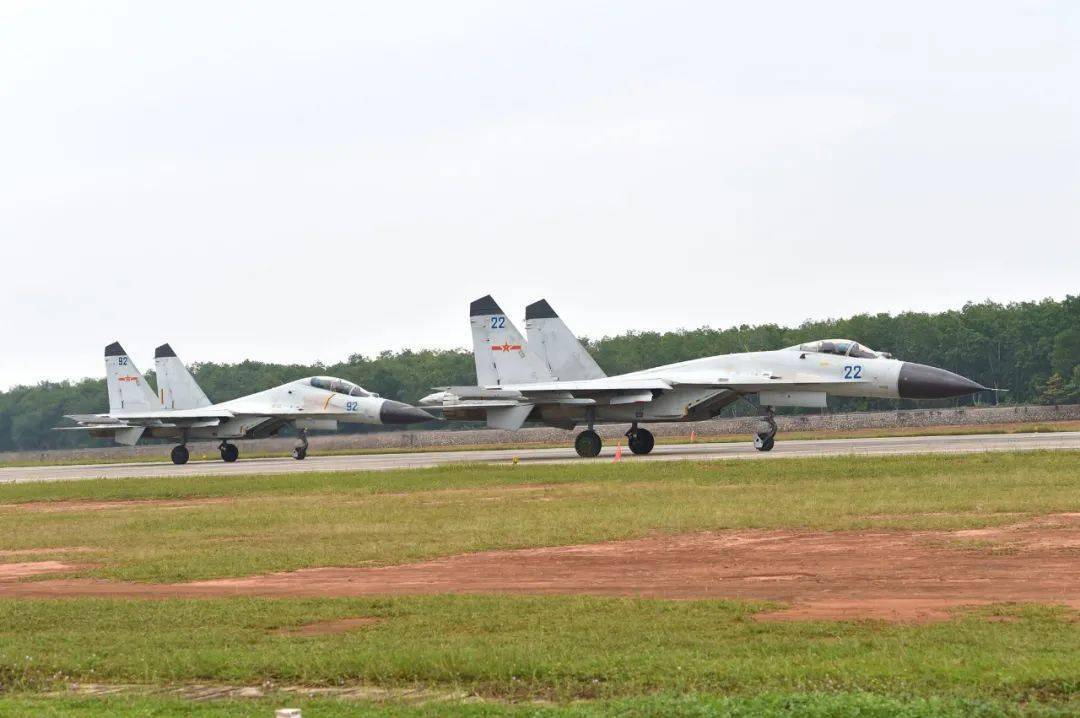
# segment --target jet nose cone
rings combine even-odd
[[[901,398],[918,399],[932,399],[962,396],[986,389],[976,382],[946,370],[926,365],[904,362],[901,367],[898,380],[898,393]]]
[[[418,423],[435,420],[434,416],[423,410],[404,403],[391,400],[385,400],[380,409],[380,423],[385,424],[401,424]]]

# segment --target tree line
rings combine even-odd
[[[824,338],[850,338],[876,350],[891,352],[895,358],[946,368],[1005,392],[940,402],[830,399],[830,409],[847,410],[980,403],[1080,403],[1080,295],[1057,300],[1003,304],[993,302],[969,303],[961,309],[934,313],[862,314],[843,319],[808,321],[794,328],[770,324],[657,332],[632,332],[583,342],[608,375],[717,354],[775,349]],[[212,401],[223,401],[316,373],[344,377],[388,398],[413,403],[437,386],[475,384],[475,372],[471,350],[386,351],[374,356],[355,354],[339,364],[287,365],[249,360],[235,364],[193,363],[191,371]],[[55,432],[65,414],[105,412],[108,408],[104,378],[75,381],[45,381],[33,386],[18,386],[0,393],[0,451],[69,447],[101,444],[79,432]],[[745,413],[755,410],[749,404],[737,403],[729,411]]]

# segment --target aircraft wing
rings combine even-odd
[[[236,414],[232,411],[221,409],[215,409],[210,407],[195,409],[173,410],[164,410],[119,414],[114,414],[113,418],[126,422],[152,420],[171,421],[179,419],[186,420],[225,419],[233,418]]]
[[[617,392],[667,391],[673,388],[672,383],[663,379],[653,378],[643,378],[639,379],[614,377],[588,380],[549,382],[509,385],[502,387],[507,390],[520,392],[522,395],[531,396],[539,394],[560,393],[587,394],[592,393]],[[486,389],[495,389],[500,387],[490,386]]]
[[[485,387],[484,391],[491,395],[498,389],[514,394],[506,400],[512,404],[555,404],[596,403],[590,397],[597,397],[610,404],[649,402],[656,393],[669,391],[681,386],[727,390],[746,394],[781,389],[802,389],[823,392],[834,386],[869,383],[868,379],[842,379],[795,373],[782,375],[767,371],[752,374],[690,373],[676,372],[664,377],[617,377],[588,380],[532,383]],[[477,399],[464,408],[496,407],[490,400]]]

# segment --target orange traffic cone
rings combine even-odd
[[[690,437],[690,443],[695,443],[696,441],[696,431],[692,430]]]
[[[622,454],[622,448],[620,442],[616,447],[613,462],[620,462]]]

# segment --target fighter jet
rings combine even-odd
[[[178,443],[171,451],[172,462],[185,464],[190,456],[186,443],[194,439],[220,439],[220,458],[229,463],[239,458],[239,449],[230,439],[261,438],[273,435],[290,423],[299,430],[299,442],[292,455],[300,461],[308,456],[308,430],[336,430],[339,423],[382,424],[407,424],[429,421],[435,418],[424,410],[399,402],[382,398],[347,380],[326,376],[315,376],[297,380],[254,394],[213,405],[168,344],[158,347],[154,355],[158,388],[156,394],[119,343],[113,343],[104,349],[110,411],[104,414],[67,415],[79,425],[59,429],[87,431],[91,436],[112,439],[120,444],[134,445],[143,437],[175,439]]]
[[[710,419],[737,400],[756,395],[764,416],[753,441],[757,450],[772,450],[777,430],[773,409],[780,407],[825,408],[828,396],[929,399],[961,396],[985,390],[980,384],[943,369],[898,360],[847,339],[819,340],[778,350],[711,356],[608,378],[545,299],[526,307],[526,341],[490,295],[471,302],[470,312],[477,385],[442,387],[419,402],[424,409],[440,411],[447,419],[476,421],[485,419],[489,427],[514,431],[528,422],[569,429],[586,426],[576,437],[575,448],[581,457],[596,457],[603,445],[593,426],[599,423],[629,424],[627,445],[634,454],[648,454],[654,447],[654,436],[640,425],[655,422],[689,422]]]

